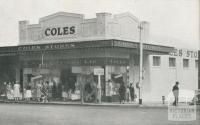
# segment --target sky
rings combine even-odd
[[[101,12],[108,12],[113,14],[117,14],[125,12],[130,12],[141,20],[148,21],[150,24],[150,36],[152,40],[161,43],[169,43],[174,46],[185,48],[187,47],[196,49],[199,48],[199,19],[198,0],[0,0],[0,46],[17,45],[19,40],[18,35],[18,21],[24,20],[28,20],[32,23],[38,23],[39,18],[61,11],[84,14],[86,18],[94,18],[96,13]]]

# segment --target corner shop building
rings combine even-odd
[[[27,85],[31,85],[34,89],[35,84],[37,84],[36,79],[41,78],[46,81],[49,81],[51,85],[55,84],[56,86],[65,85],[74,91],[76,90],[80,90],[80,86],[94,81],[97,82],[97,77],[94,73],[94,69],[99,68],[104,69],[104,73],[101,77],[102,96],[107,96],[107,82],[110,78],[113,82],[113,95],[117,94],[119,83],[123,80],[126,84],[133,83],[134,87],[139,80],[139,43],[140,35],[144,43],[143,47],[144,53],[144,57],[143,61],[145,72],[145,77],[142,84],[144,99],[146,98],[150,99],[149,92],[144,92],[150,87],[150,73],[148,69],[149,61],[149,55],[154,54],[168,54],[173,51],[173,47],[152,44],[148,42],[148,38],[149,26],[148,22],[143,22],[141,33],[139,28],[140,22],[136,17],[129,13],[118,14],[113,16],[109,13],[97,13],[95,18],[85,20],[84,15],[63,12],[59,12],[42,18],[41,17],[38,24],[31,24],[27,21],[19,21],[19,46],[0,47],[1,78],[1,82],[6,81],[20,81],[21,87],[25,89]],[[79,95],[80,91],[73,94],[75,95]]]

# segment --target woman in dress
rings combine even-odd
[[[26,93],[26,101],[31,101],[29,100],[33,97],[32,96],[31,86],[27,86]]]
[[[15,101],[19,101],[20,95],[20,86],[18,80],[14,85],[14,99]]]
[[[130,97],[130,93],[129,86],[126,86],[126,97],[125,97],[127,102],[129,102],[131,100]]]
[[[112,102],[112,98],[113,90],[113,85],[111,80],[109,78],[108,83],[107,90],[108,102]]]
[[[47,81],[43,83],[42,88],[42,101],[44,102],[48,102],[48,81]]]
[[[36,94],[37,100],[39,103],[41,99],[42,91],[41,93],[42,86],[39,81],[37,84],[36,82]]]
[[[12,86],[10,82],[8,84],[7,82],[6,91],[7,99],[10,100],[12,99],[12,92],[11,94]]]

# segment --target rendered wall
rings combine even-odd
[[[78,41],[106,39],[116,39],[127,40],[135,42],[138,42],[139,36],[139,31],[138,27],[139,23],[139,20],[131,14],[129,13],[125,13],[121,14],[113,15],[109,13],[98,13],[96,14],[96,18],[86,19],[85,20],[84,15],[80,14],[76,14],[63,12],[59,12],[39,19],[39,23],[37,24],[29,24],[29,21],[20,21],[19,24],[19,44],[35,44],[42,43],[63,42],[69,42]],[[52,29],[53,28],[60,28],[62,34],[63,30],[62,27],[69,27],[74,25],[75,29],[75,33],[73,34],[69,34],[65,35],[61,34],[61,35],[57,34],[52,36],[52,35],[47,36],[45,33],[48,28]]]
[[[163,96],[167,97],[170,92],[172,91],[172,88],[177,80],[180,84],[179,87],[180,91],[182,89],[191,90],[193,91],[197,89],[198,85],[198,68],[195,67],[195,58],[190,58],[189,61],[189,68],[183,68],[183,58],[181,57],[176,57],[176,67],[169,67],[169,57],[172,57],[167,55],[162,55],[161,58],[161,66],[153,66],[152,62],[154,61],[152,59],[153,55],[150,55],[149,58],[150,78],[151,78],[149,82],[150,86],[150,93],[147,95],[150,97],[146,97],[146,100],[144,101],[152,101],[161,102],[162,100],[162,96]]]

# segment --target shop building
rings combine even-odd
[[[197,72],[196,68],[191,68],[191,72],[189,72],[183,68],[178,72],[178,67],[185,64],[181,57],[174,57],[171,60],[170,52],[174,52],[174,47],[161,45],[153,44],[148,40],[149,34],[149,22],[141,22],[136,17],[129,13],[113,15],[109,13],[97,13],[95,18],[85,20],[84,15],[63,12],[59,12],[39,19],[39,24],[31,24],[27,21],[19,21],[19,46],[0,47],[1,78],[1,82],[8,81],[20,81],[21,86],[23,89],[30,85],[34,89],[37,84],[42,80],[45,81],[49,81],[49,85],[56,88],[57,91],[55,95],[52,88],[52,97],[58,98],[62,96],[62,92],[63,88],[67,92],[71,91],[74,100],[86,99],[87,95],[85,91],[85,86],[89,83],[98,83],[99,79],[94,73],[94,69],[103,69],[104,73],[100,76],[102,96],[102,101],[106,101],[106,97],[108,94],[108,80],[112,80],[112,89],[113,101],[117,101],[118,87],[122,81],[127,85],[133,82],[137,94],[136,84],[139,80],[139,43],[140,39],[144,42],[143,47],[143,61],[144,67],[143,71],[142,94],[143,101],[160,101],[162,96],[167,94],[170,90],[175,81],[178,80],[184,84],[190,86],[191,73],[193,74]],[[175,58],[177,67],[169,67],[169,69],[165,69],[170,61],[170,66],[174,64],[174,58]],[[191,89],[195,88],[196,82],[195,78],[192,86]],[[182,71],[183,69],[185,72],[184,76],[180,76]],[[196,64],[193,59],[192,64]],[[138,28],[140,25],[142,29]]]
[[[198,50],[191,49],[187,49],[175,48],[175,50],[168,55],[151,55],[149,56],[150,64],[149,62],[150,76],[149,89],[144,90],[150,94],[148,95],[152,98],[148,101],[157,101],[162,100],[162,96],[165,96],[166,101],[176,81],[180,83],[179,87],[180,91],[180,98],[183,97],[180,101],[185,101],[185,96],[186,98],[188,96],[183,92],[188,91],[193,91],[193,92],[198,89]],[[188,95],[189,98],[193,95]],[[192,101],[190,100],[188,99],[188,101]]]

